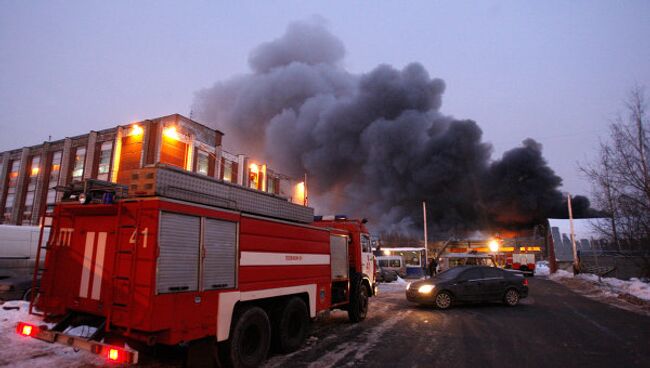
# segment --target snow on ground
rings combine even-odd
[[[564,279],[571,279],[573,278],[589,282],[597,286],[605,293],[609,293],[617,295],[630,295],[645,301],[650,302],[650,283],[644,282],[636,278],[633,278],[628,281],[612,278],[603,278],[599,279],[597,275],[589,274],[579,274],[575,276],[571,273],[563,270],[558,270],[557,272],[549,276],[550,279],[556,281],[561,281]]]
[[[407,286],[410,282],[403,279],[398,276],[396,281],[389,283],[379,283],[379,292],[382,293],[400,292],[405,290]]]
[[[537,276],[549,276],[550,274],[550,269],[547,265],[538,263],[535,268],[534,271],[534,275]]]
[[[102,358],[85,351],[75,352],[72,348],[57,344],[52,344],[35,339],[18,335],[15,331],[17,322],[21,321],[38,325],[44,325],[41,319],[28,313],[29,303],[22,301],[11,301],[0,305],[0,367],[85,367],[103,366],[107,365]],[[83,333],[89,332],[78,328],[76,332]]]

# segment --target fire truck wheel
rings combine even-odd
[[[297,297],[293,297],[286,303],[279,314],[279,318],[273,319],[277,324],[275,330],[276,334],[275,339],[275,344],[279,352],[286,353],[295,351],[302,345],[308,333],[310,320],[308,308],[303,300]]]
[[[446,291],[441,291],[436,295],[435,302],[435,306],[439,309],[444,310],[450,308],[452,304],[453,299],[450,293]]]
[[[231,337],[226,346],[228,353],[228,361],[229,365],[235,368],[246,367],[258,367],[265,359],[269,350],[271,338],[271,327],[269,319],[266,313],[262,308],[255,306],[249,306],[240,311],[231,332]]]
[[[367,313],[368,309],[369,293],[367,286],[360,280],[358,282],[354,283],[352,288],[351,299],[348,309],[348,316],[350,321],[354,323],[360,322],[366,318]]]
[[[520,298],[519,293],[516,289],[512,289],[512,288],[507,290],[504,296],[504,303],[508,306],[516,306],[519,302]]]

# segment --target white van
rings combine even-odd
[[[402,256],[378,256],[377,259],[378,265],[381,270],[388,271],[393,271],[399,276],[403,278],[406,276],[406,267]]]
[[[12,275],[25,273],[30,274],[32,273],[37,250],[40,231],[40,227],[36,226],[26,226],[0,225],[0,273],[8,273]],[[45,227],[43,237],[43,245],[48,240],[50,228]],[[45,255],[45,250],[43,249],[41,255],[41,262],[43,262]]]

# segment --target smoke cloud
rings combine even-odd
[[[217,83],[197,93],[193,108],[196,118],[225,132],[227,142],[238,151],[270,163],[273,168],[296,178],[308,173],[311,204],[321,213],[342,213],[369,218],[377,231],[409,231],[422,224],[421,201],[427,201],[429,226],[440,232],[513,228],[530,225],[546,218],[567,216],[560,188],[562,181],[547,164],[542,155],[542,146],[532,139],[525,140],[521,146],[508,151],[499,159],[492,159],[492,145],[482,141],[482,131],[475,121],[454,119],[440,112],[445,85],[443,80],[431,77],[421,64],[412,63],[400,70],[388,65],[380,65],[370,72],[360,75],[349,73],[340,65],[346,53],[343,43],[318,22],[297,22],[290,25],[284,35],[253,50],[249,57],[250,73]],[[590,212],[588,199],[580,197],[573,201],[577,217]]]

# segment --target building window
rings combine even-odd
[[[208,153],[200,150],[197,150],[197,155],[196,172],[203,175],[208,175],[209,167],[209,157]]]
[[[190,162],[191,149],[188,143],[185,143],[190,139],[186,135],[178,131],[175,126],[169,126],[163,129],[163,133],[160,151],[160,163],[176,166],[180,168],[187,169],[188,162]]]
[[[97,179],[102,180],[108,181],[109,180],[111,164],[112,153],[113,149],[113,145],[111,141],[106,141],[101,144],[99,156],[98,171]]]
[[[249,166],[248,175],[249,181],[248,183],[250,188],[253,189],[259,190],[260,188],[260,173],[259,166],[256,164],[252,164]]]
[[[231,161],[227,160],[224,160],[223,165],[223,175],[222,179],[228,182],[232,182],[233,165]]]
[[[72,176],[72,180],[81,180],[83,177],[86,152],[86,147],[80,147],[76,149],[73,165]]]
[[[3,216],[5,221],[10,221],[16,195],[16,190],[20,167],[20,160],[13,160],[10,165],[10,172],[8,173],[7,184],[7,194],[5,202],[5,206]]]
[[[41,159],[40,156],[34,156],[31,160],[28,173],[29,176],[25,196],[22,219],[25,221],[31,220],[33,211],[34,197],[38,181],[40,170],[40,163]]]
[[[268,193],[275,193],[275,183],[274,178],[268,178],[267,183],[267,189]]]
[[[58,184],[62,159],[62,151],[57,151],[52,154],[52,161],[51,165],[49,178],[48,183],[48,187],[46,203],[47,203],[47,211],[50,212],[52,211],[57,198],[57,193],[55,189],[54,189]]]

